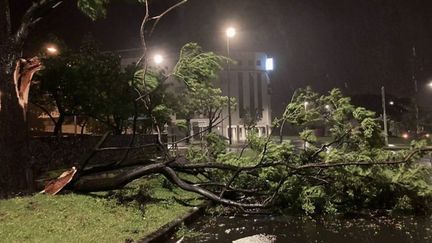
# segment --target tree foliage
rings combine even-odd
[[[337,89],[331,91],[326,95],[321,95],[308,88],[297,91],[281,119],[302,128],[299,138],[309,146],[301,147],[295,146],[291,141],[275,142],[270,138],[258,137],[256,133],[250,131],[248,138],[249,155],[239,157],[237,153],[222,151],[215,158],[220,163],[244,167],[255,167],[257,173],[240,173],[236,171],[231,173],[217,172],[212,175],[215,181],[221,181],[230,187],[265,192],[275,192],[274,205],[280,211],[311,214],[358,213],[367,210],[391,210],[397,212],[431,213],[432,187],[430,180],[432,170],[425,165],[416,162],[423,154],[424,142],[413,143],[411,150],[389,151],[383,147],[381,129],[374,113],[360,107],[356,107]],[[323,141],[315,136],[311,127],[324,124],[329,128],[330,142]]]
[[[186,90],[179,98],[182,104],[180,111],[186,117],[190,118],[194,115],[202,115],[209,119],[209,133],[211,129],[216,121],[221,118],[222,109],[228,105],[228,97],[222,95],[222,90],[216,87],[215,82],[218,75],[223,68],[223,63],[231,60],[211,52],[204,52],[198,44],[194,43],[189,43],[182,48],[180,54],[180,58],[174,70],[175,77],[186,84]],[[234,108],[234,98],[231,102]]]
[[[155,130],[154,127],[162,127],[171,122],[171,116],[178,105],[177,102],[169,88],[172,85],[167,81],[168,77],[164,72],[155,68],[151,69],[149,68],[145,71],[141,68],[135,71],[133,80],[131,80],[130,84],[132,88],[138,91],[139,96],[144,97],[145,102],[140,102],[137,109],[138,114],[146,119],[141,123],[141,130],[148,131],[145,133],[150,133]]]
[[[61,127],[65,117],[74,115],[92,118],[106,125],[117,134],[122,132],[126,126],[126,121],[133,113],[133,100],[130,95],[131,92],[129,82],[133,78],[133,73],[121,70],[120,58],[112,53],[101,52],[93,41],[86,40],[82,45],[79,51],[75,52],[66,48],[62,49],[62,53],[57,56],[49,56],[43,60],[45,65],[45,69],[41,71],[38,79],[41,81],[34,87],[32,100],[39,105],[47,107],[55,105],[60,115],[56,123],[56,128],[55,132],[58,133]]]
[[[77,3],[78,8],[85,14],[93,20],[106,16],[106,7],[109,2],[109,0],[78,0]]]

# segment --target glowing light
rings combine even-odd
[[[273,71],[274,69],[274,65],[273,58],[267,58],[266,61],[266,71]]]
[[[226,29],[226,36],[229,38],[233,38],[236,34],[236,29],[232,27],[230,27]]]
[[[158,65],[162,63],[163,63],[164,59],[165,58],[161,55],[159,54],[155,54],[157,55],[154,55],[153,59],[156,64]]]
[[[325,105],[325,109],[330,110],[331,109],[330,105]]]
[[[428,83],[428,87],[431,88],[432,88],[432,81]]]
[[[426,138],[430,138],[430,134],[426,134],[425,136]]]
[[[405,133],[401,136],[405,139],[408,139],[409,138],[409,134],[407,133]]]
[[[390,101],[389,104],[389,105],[393,106],[395,104],[394,101]]]
[[[389,147],[395,147],[395,145],[393,144],[388,144]]]
[[[54,46],[48,46],[46,49],[46,50],[49,55],[57,55],[59,51],[58,48],[57,48]]]

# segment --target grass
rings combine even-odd
[[[40,195],[4,200],[0,200],[0,242],[124,242],[128,239],[133,240],[140,239],[178,217],[183,215],[190,210],[192,206],[197,206],[203,202],[194,194],[182,191],[176,188],[171,188],[160,176],[149,179],[143,179],[133,182],[126,190],[87,195],[67,194],[54,196]],[[189,202],[191,206],[182,205],[182,201]]]

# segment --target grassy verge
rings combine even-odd
[[[4,200],[0,200],[0,242],[124,242],[128,239],[137,240],[154,231],[165,224],[184,214],[193,207],[203,203],[195,194],[189,193],[173,188],[160,177],[137,180],[124,190],[88,195],[69,194],[53,196],[42,195]]]

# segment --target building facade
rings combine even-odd
[[[231,125],[232,139],[233,143],[242,142],[246,140],[248,124],[254,123],[260,137],[265,136],[270,134],[272,121],[271,112],[271,85],[269,72],[273,67],[272,59],[268,57],[265,53],[257,52],[233,52],[230,57],[236,62],[228,66],[220,73],[219,77],[216,81],[215,86],[221,88],[223,95],[235,98],[235,108],[231,109]],[[229,138],[229,115],[228,108],[224,108],[220,120],[216,128],[219,134]],[[197,117],[191,121],[192,126],[191,133],[195,133],[200,131],[208,126],[208,120],[203,117]]]

